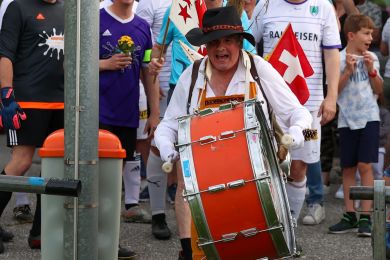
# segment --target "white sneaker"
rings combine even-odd
[[[343,186],[344,185],[340,185],[338,189],[335,194],[335,198],[340,199],[344,199]]]
[[[316,225],[321,223],[325,218],[325,211],[324,207],[319,204],[313,204],[308,206],[308,212],[306,216],[302,219],[303,224],[306,225]]]

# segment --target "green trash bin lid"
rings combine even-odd
[[[100,129],[98,137],[98,154],[99,158],[126,158],[126,151],[122,147],[121,143],[118,137],[109,131]],[[64,157],[64,129],[59,129],[48,136],[45,140],[42,148],[39,149],[39,156],[43,158],[48,157]]]

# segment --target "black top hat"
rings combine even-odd
[[[229,7],[224,7],[209,9],[205,12],[202,20],[203,24],[203,28],[195,28],[189,31],[186,35],[187,40],[194,46],[199,46],[220,38],[232,35],[242,35],[246,39],[253,45],[255,45],[255,39],[251,34],[244,32],[241,20],[235,7],[233,6],[227,6]]]

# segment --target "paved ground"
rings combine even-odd
[[[332,178],[331,192],[325,197],[326,215],[326,220],[318,226],[303,226],[300,222],[297,231],[297,236],[298,242],[303,246],[304,254],[300,259],[348,260],[346,259],[361,260],[372,259],[371,239],[363,238],[358,238],[355,234],[351,233],[342,235],[332,235],[327,233],[327,228],[338,221],[342,213],[342,201],[334,198],[334,194],[337,188],[339,180],[337,174],[333,173]],[[151,226],[146,224],[135,224],[121,223],[121,236],[120,241],[123,246],[127,246],[139,253],[139,259],[146,260],[169,260],[177,259],[177,255],[180,245],[176,235],[171,239],[167,241],[161,241],[154,239],[151,233]],[[31,224],[18,224],[12,217],[12,210],[14,201],[12,200],[5,212],[1,220],[1,224],[7,229],[12,231],[15,235],[14,241],[6,244],[6,252],[0,256],[0,260],[5,259],[19,260],[20,259],[40,259],[40,255],[39,251],[29,249],[27,242],[28,232]],[[4,146],[4,135],[0,135],[0,170],[9,158],[9,149]],[[170,205],[168,211],[168,223],[173,233],[177,233],[175,226],[174,213],[174,208]],[[38,173],[40,168],[39,164],[35,162],[29,174],[33,175]],[[148,209],[149,203],[143,203],[142,206]],[[32,200],[35,201],[35,197],[31,195]]]

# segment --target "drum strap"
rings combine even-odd
[[[192,95],[194,88],[198,75],[199,68],[201,63],[203,59],[204,58],[197,60],[194,61],[192,70],[191,81],[188,98],[187,103],[187,114],[189,114],[189,111],[191,103]]]
[[[275,137],[277,143],[278,149],[277,153],[278,159],[283,162],[286,158],[288,152],[288,148],[284,145],[281,144],[281,139],[284,134],[283,131],[277,121],[274,113],[270,106],[267,98],[260,82],[260,79],[257,72],[256,66],[255,66],[253,57],[249,52],[248,55],[251,63],[251,67],[250,72],[254,80],[255,80],[259,87],[260,91],[261,91],[264,98],[266,100],[268,113],[269,115],[269,119],[271,123],[271,127]]]

